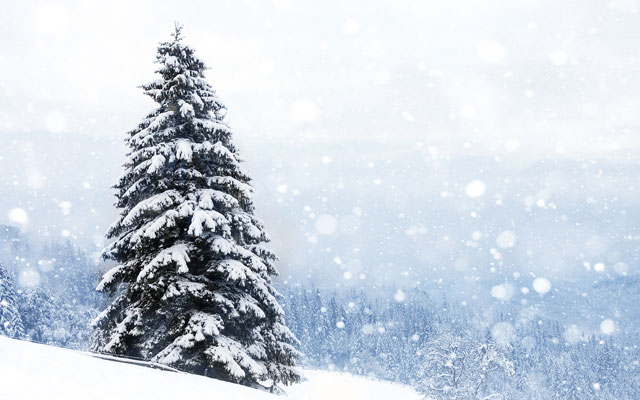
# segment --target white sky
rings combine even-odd
[[[336,0],[319,3],[291,0],[207,1],[91,2],[77,1],[5,2],[0,20],[0,134],[30,131],[77,134],[121,135],[154,105],[142,96],[137,86],[151,79],[156,42],[168,39],[174,19],[184,23],[186,40],[212,68],[208,76],[230,108],[230,117],[241,139],[259,138],[288,143],[311,135],[318,140],[357,141],[389,136],[446,147],[454,153],[467,141],[483,143],[478,149],[499,147],[536,149],[545,154],[604,155],[612,150],[636,148],[640,100],[637,47],[640,43],[638,1],[504,1],[390,2]]]

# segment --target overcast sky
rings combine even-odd
[[[169,39],[175,21],[183,22],[185,39],[211,68],[207,76],[229,109],[229,119],[258,189],[258,208],[271,230],[285,270],[308,264],[320,268],[330,263],[335,278],[349,272],[355,277],[371,261],[398,276],[419,264],[451,270],[456,262],[473,259],[463,250],[475,231],[491,243],[482,253],[490,260],[496,256],[487,252],[502,232],[514,232],[519,240],[517,264],[532,268],[583,269],[581,256],[621,261],[622,249],[612,249],[615,240],[634,233],[623,221],[607,237],[593,209],[576,218],[587,227],[576,233],[570,213],[546,207],[550,201],[566,201],[567,210],[575,210],[578,202],[606,211],[611,202],[637,198],[640,112],[640,24],[637,1],[336,1],[255,0],[249,1],[78,1],[4,2],[0,16],[0,114],[1,222],[18,224],[28,231],[72,238],[97,250],[115,213],[109,186],[120,173],[124,134],[155,106],[137,87],[153,78],[156,43]],[[531,256],[532,248],[559,245],[563,252],[571,235],[581,240],[567,257],[552,254]],[[404,258],[397,270],[375,252],[384,246],[390,259]],[[477,179],[483,186],[479,197],[464,191]],[[552,236],[544,232],[552,221],[562,224]],[[531,207],[555,213],[531,218]],[[27,219],[10,213],[18,207],[26,212]],[[485,210],[485,219],[478,223],[477,212]]]
[[[175,20],[185,24],[185,38],[211,67],[209,78],[230,108],[230,119],[242,138],[254,135],[264,139],[290,142],[310,130],[331,140],[366,140],[384,135],[418,138],[427,142],[450,141],[456,149],[469,140],[516,148],[518,144],[535,142],[546,151],[576,153],[638,146],[631,129],[639,125],[640,81],[638,73],[638,1],[451,1],[443,2],[329,1],[320,3],[289,0],[242,1],[130,2],[26,1],[5,3],[0,21],[0,86],[4,93],[0,105],[0,130],[8,134],[23,131],[48,131],[76,134],[119,135],[135,124],[140,115],[153,106],[136,87],[152,78],[154,52],[157,42],[168,38]]]

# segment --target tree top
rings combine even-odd
[[[177,42],[181,40],[182,39],[181,32],[183,28],[183,25],[176,21],[175,23],[174,21],[174,32],[172,35],[174,39],[174,42]]]

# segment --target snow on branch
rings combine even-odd
[[[97,291],[103,291],[107,285],[111,284],[114,280],[114,279],[117,275],[119,273],[123,270],[124,266],[123,265],[119,265],[117,266],[112,268],[104,274],[102,279],[101,281],[96,288]]]
[[[180,193],[175,190],[168,190],[164,192],[142,201],[132,208],[130,212],[124,217],[120,223],[121,226],[131,226],[140,216],[149,211],[157,212],[162,210],[175,204],[179,204],[182,200]]]
[[[186,273],[189,271],[188,266],[190,259],[188,255],[190,250],[191,246],[183,243],[178,243],[168,248],[161,250],[156,257],[153,258],[142,270],[137,277],[137,281],[140,282],[146,278],[151,278],[154,276],[154,272],[159,268],[173,263],[177,264],[179,273]]]
[[[188,229],[188,234],[195,236],[200,236],[203,232],[205,227],[214,232],[218,226],[227,225],[228,223],[227,219],[221,214],[213,210],[208,210],[196,209],[193,214],[191,223]]]

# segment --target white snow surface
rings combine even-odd
[[[340,373],[315,370],[302,370],[307,381],[287,388],[287,395],[280,396],[238,385],[196,375],[166,371],[96,358],[86,353],[12,339],[0,336],[0,399],[29,400],[43,398],[50,400],[70,400],[90,398],[94,400],[133,399],[175,400],[183,398],[191,400],[204,399],[267,400],[288,399],[301,400],[340,399],[359,400],[392,399],[417,400],[421,397],[409,387]]]

